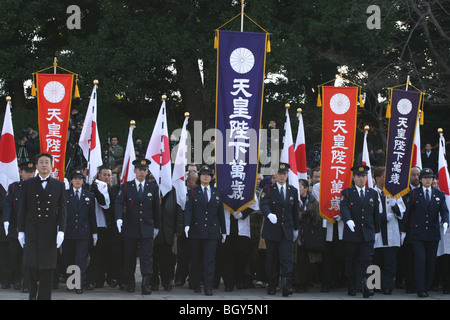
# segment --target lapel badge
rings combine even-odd
[[[290,197],[290,200],[293,200],[293,197]]]
[[[440,201],[440,198],[438,197],[436,197],[436,201]]]
[[[341,196],[341,201],[344,200],[344,196]]]
[[[150,197],[153,195],[150,193],[148,193],[147,196]]]
[[[261,198],[264,198],[265,194],[264,192],[262,193],[261,194]]]
[[[89,198],[87,197],[86,196],[85,201],[89,201]]]
[[[371,198],[368,200],[371,202],[373,202],[373,199]]]
[[[220,200],[221,199],[217,196],[216,195],[216,200]]]

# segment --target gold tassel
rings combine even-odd
[[[76,98],[80,98],[79,88],[78,87],[77,82],[75,86],[74,97]]]
[[[321,107],[322,105],[322,101],[320,93],[320,91],[319,91],[317,99],[317,107]]]
[[[420,113],[420,125],[423,125],[424,123],[424,114],[423,109]]]
[[[36,87],[34,81],[33,81],[31,90],[31,94],[32,96],[36,96]]]
[[[361,94],[359,96],[359,104],[362,109],[364,106],[364,105]]]
[[[218,40],[219,42],[218,37],[218,31],[217,29],[215,33],[214,44],[214,49],[217,49],[218,47]]]
[[[271,47],[270,36],[268,33],[267,40],[266,52],[271,52]]]
[[[387,106],[386,114],[386,118],[391,118],[391,106],[390,102]]]

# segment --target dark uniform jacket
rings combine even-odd
[[[23,181],[20,181],[12,183],[8,186],[8,192],[5,198],[3,209],[3,213],[2,222],[9,221],[8,234],[8,238],[15,239],[17,240],[18,236],[18,223],[17,225],[19,203],[22,191],[22,187]]]
[[[380,217],[379,210],[378,193],[373,189],[366,187],[365,189],[364,202],[361,198],[355,186],[352,186],[341,191],[340,210],[342,218],[345,223],[343,236],[343,240],[361,243],[362,242],[375,241],[375,234],[380,232]],[[355,224],[355,230],[353,233],[347,225],[347,221],[353,220]]]
[[[194,239],[220,239],[222,234],[226,234],[224,211],[222,194],[220,190],[214,187],[210,187],[210,199],[207,204],[205,200],[202,187],[198,186],[190,189],[187,194],[187,199],[185,207],[184,220],[184,226],[190,226],[189,234],[189,238]]]
[[[66,191],[67,211],[67,224],[65,236],[65,239],[82,239],[89,240],[92,234],[97,233],[97,229],[95,209],[95,198],[93,193],[85,189],[81,189],[80,200],[77,199],[73,187],[71,187]]]
[[[154,228],[160,229],[161,223],[159,188],[155,183],[147,181],[142,182],[144,185],[142,197],[139,194],[134,180],[122,183],[120,191],[115,201],[115,220],[123,219],[122,232],[123,237],[127,237],[133,239],[154,238]]]
[[[298,190],[291,185],[285,184],[286,190],[286,199],[284,202],[276,184],[276,183],[269,186],[265,186],[261,194],[260,203],[260,208],[265,218],[263,226],[262,237],[267,240],[278,241],[282,240],[283,233],[286,240],[293,240],[293,231],[299,229],[299,220],[300,210],[298,198]],[[273,224],[267,217],[270,212],[277,216],[277,223]]]
[[[18,220],[18,232],[25,232],[24,259],[22,264],[26,267],[31,267],[41,269],[56,269],[57,251],[56,243],[57,231],[65,232],[67,216],[65,194],[65,183],[50,177],[45,189],[42,188],[42,184],[39,176],[29,179],[23,182],[22,194],[19,205]]]
[[[426,203],[425,194],[422,187],[420,187],[409,192],[407,200],[406,209],[402,225],[402,231],[407,233],[410,240],[435,241],[440,240],[440,229],[439,214],[441,218],[441,222],[449,222],[449,213],[445,198],[445,194],[441,191],[435,188],[431,188],[430,202],[428,206]]]
[[[181,207],[177,203],[176,195],[176,191],[174,187],[172,187],[172,190],[167,193],[161,200],[161,227],[159,231],[158,235],[155,240],[155,244],[165,243],[173,246],[174,235],[177,231],[178,233],[183,232],[181,227],[181,231],[177,223],[182,215],[183,215]]]

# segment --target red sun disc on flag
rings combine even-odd
[[[0,162],[5,163],[9,163],[13,161],[16,157],[15,147],[11,147],[15,145],[15,141],[13,136],[9,133],[6,133],[1,136],[0,143]]]
[[[162,166],[166,165],[170,160],[170,150],[168,137],[164,135],[163,137],[164,149],[162,155],[162,163],[160,163],[160,155],[159,153],[152,156],[152,160],[156,163]]]

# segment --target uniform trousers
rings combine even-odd
[[[201,274],[203,269],[203,276],[204,290],[212,290],[213,286],[215,270],[215,264],[216,252],[218,243],[218,239],[190,239],[191,251],[192,255],[191,272],[193,279],[193,289],[200,289]]]
[[[165,243],[155,243],[153,250],[153,275],[151,280],[151,284],[155,286],[159,285],[160,281],[162,285],[167,285],[171,283],[174,277],[175,261],[175,256],[172,251],[172,245]]]
[[[87,271],[87,280],[86,280],[88,284],[95,284],[99,288],[103,287],[111,264],[111,248],[110,235],[109,230],[105,227],[98,227],[98,240],[96,246],[91,245],[89,249],[90,253],[90,260],[89,265]]]
[[[280,268],[280,273],[281,277],[286,278],[291,278],[293,269],[293,263],[291,259],[291,253],[293,244],[293,240],[287,240],[283,235],[281,241],[276,241],[265,239],[266,247],[266,268],[267,280],[270,285],[275,285],[278,277],[278,265]]]
[[[381,270],[381,289],[394,289],[394,281],[396,273],[397,267],[397,255],[399,247],[381,247],[383,248],[378,248],[373,251],[375,251],[374,260],[374,264],[379,266]]]
[[[71,265],[76,265],[80,268],[81,276],[81,284],[83,285],[86,280],[87,261],[89,246],[89,239],[65,239],[63,243],[63,248],[62,252],[64,264],[64,270],[67,270],[67,267]]]
[[[10,263],[9,265],[11,277],[13,282],[20,282],[23,277],[23,267],[22,263],[23,259],[23,249],[20,244],[18,240],[19,239],[9,238],[9,247]],[[23,282],[23,286],[28,289],[28,281],[24,277]]]
[[[136,258],[139,257],[140,271],[142,276],[152,276],[153,272],[153,239],[151,238],[134,239],[132,238],[124,237],[124,274],[125,280],[127,284],[135,284],[135,279],[134,275],[136,270]]]
[[[248,284],[250,278],[247,267],[248,265],[250,253],[250,238],[245,236],[231,235],[226,238],[226,240],[223,246],[223,274],[224,284],[226,288],[234,289],[235,284],[239,288]]]
[[[30,267],[25,267],[24,271],[27,276],[29,280],[29,300],[50,300],[51,298],[53,274],[54,269],[41,269]]]
[[[429,291],[431,287],[434,275],[435,269],[435,265],[437,252],[439,241],[429,241],[411,240],[414,252],[414,270],[416,290],[417,292],[422,291]]]
[[[373,264],[374,246],[374,241],[363,242],[359,243],[358,242],[346,241],[346,264],[345,268],[346,272],[346,276],[348,279],[348,284],[349,288],[355,288],[359,290],[363,288],[362,283],[368,278],[367,269],[369,266]]]

